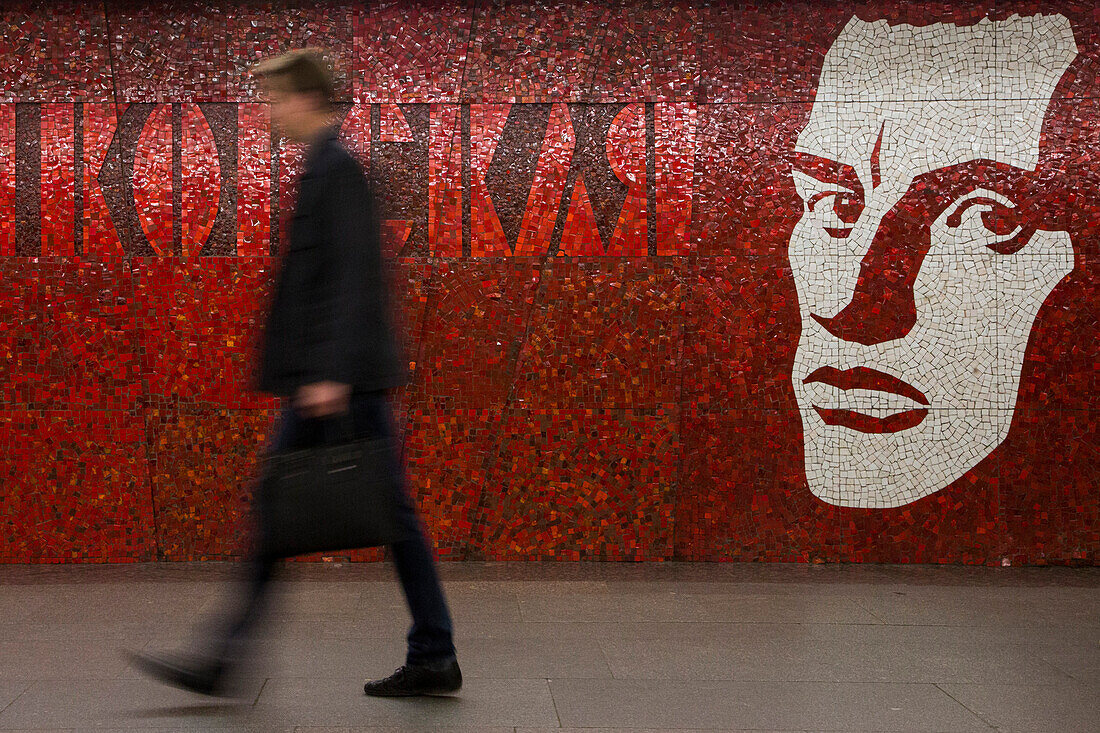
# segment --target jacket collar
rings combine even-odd
[[[317,135],[309,144],[305,155],[304,172],[312,170],[316,163],[317,159],[325,148],[332,142],[338,140],[339,136],[339,123],[333,123],[319,130]]]

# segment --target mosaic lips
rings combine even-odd
[[[920,390],[895,376],[869,367],[856,367],[843,370],[830,366],[816,368],[803,380],[804,384],[819,382],[846,391],[856,389],[892,393],[909,399],[926,407],[905,410],[881,417],[847,409],[824,408],[814,404],[814,409],[826,424],[844,427],[866,433],[895,433],[914,427],[924,420],[928,413],[929,400]]]

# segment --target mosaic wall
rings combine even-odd
[[[1096,564],[1100,551],[1100,373],[1097,368],[1100,207],[1100,12],[1092,2],[537,2],[244,3],[108,3],[6,3],[0,13],[0,561],[17,562],[196,560],[239,557],[248,535],[243,517],[258,455],[271,434],[277,403],[252,389],[259,332],[286,234],[302,152],[274,136],[246,69],[262,55],[317,43],[335,52],[343,137],[377,184],[411,384],[395,395],[411,484],[441,559],[741,560]]]

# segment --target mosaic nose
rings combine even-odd
[[[922,263],[930,247],[931,230],[924,212],[905,211],[904,200],[888,212],[877,227],[867,252],[861,261],[859,275],[852,295],[846,306],[833,316],[827,317],[816,314],[810,315],[831,334],[842,340],[868,345],[878,344],[906,337],[915,324],[917,315],[913,287]]]

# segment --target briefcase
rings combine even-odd
[[[410,536],[397,519],[399,487],[394,457],[397,443],[389,438],[355,439],[351,414],[325,421],[324,443],[318,446],[272,453],[264,458],[257,505],[260,553],[269,558],[282,558],[303,554],[392,544]],[[330,440],[329,429],[334,420],[344,427],[342,438]]]

